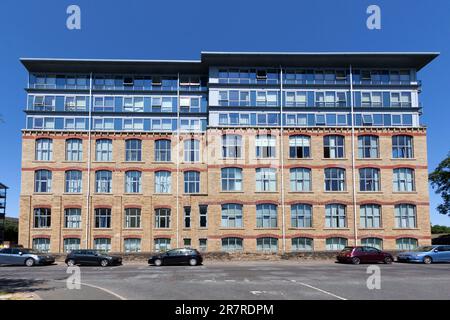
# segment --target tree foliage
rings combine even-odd
[[[437,209],[441,214],[450,215],[450,152],[449,152],[446,159],[443,160],[433,172],[429,175],[429,179],[433,188],[435,189],[436,194],[440,194],[444,202],[438,206]]]

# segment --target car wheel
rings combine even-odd
[[[385,257],[384,262],[386,264],[392,264],[393,260],[391,257]]]
[[[100,265],[103,267],[104,267],[108,266],[109,262],[108,264],[108,260],[104,259],[100,261]]]
[[[35,260],[33,258],[29,258],[25,260],[25,264],[27,267],[31,267],[35,265]]]
[[[156,259],[154,262],[155,266],[159,266],[158,267],[162,265],[162,260],[160,259]]]
[[[432,258],[428,256],[426,256],[425,258],[424,256],[423,262],[426,264],[431,264],[432,262]]]
[[[360,262],[361,262],[359,258],[355,257],[353,257],[351,261],[353,262],[351,263],[357,265],[360,264]]]
[[[76,262],[75,264],[75,260],[71,259],[70,259],[67,261],[67,265],[70,266],[75,266]]]
[[[197,264],[197,260],[195,258],[191,258],[189,261],[189,265],[192,266],[196,266]]]

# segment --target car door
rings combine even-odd
[[[380,250],[377,249],[372,247],[366,247],[365,249],[367,262],[371,263],[383,261],[383,258]]]
[[[0,250],[0,264],[10,264],[11,258],[11,249],[7,248]]]
[[[180,260],[179,250],[177,250],[173,249],[175,250],[170,250],[165,253],[166,255],[164,258],[164,263],[173,265],[174,264],[178,264]]]
[[[355,257],[359,258],[361,263],[366,263],[368,262],[366,248],[364,247],[357,247],[359,248],[355,248],[353,253],[354,257]]]
[[[11,249],[10,262],[12,264],[14,264],[19,265],[24,264],[26,257],[24,257],[20,249]]]
[[[441,245],[443,246],[438,246],[435,250],[435,255],[434,253],[435,258],[434,261],[441,262],[450,262],[450,246]]]

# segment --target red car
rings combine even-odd
[[[345,248],[338,254],[337,258],[338,262],[347,263],[357,264],[364,263],[377,263],[381,262],[386,264],[390,264],[395,260],[391,254],[372,247],[364,246],[350,246]]]

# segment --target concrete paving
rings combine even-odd
[[[66,280],[69,276],[65,264],[27,268],[20,266],[0,266],[0,292],[33,292],[43,299],[68,299],[72,300],[131,299],[249,299],[253,300],[282,299],[350,299],[450,299],[450,264],[406,264],[378,265],[380,272],[380,289],[368,289],[367,280],[371,274],[367,273],[368,265],[344,265],[328,261],[314,262],[282,261],[241,262],[207,262],[203,265],[195,267],[183,266],[168,266],[156,267],[143,264],[127,264],[120,266],[103,268],[99,267],[80,267],[81,275],[81,289],[67,289]]]

